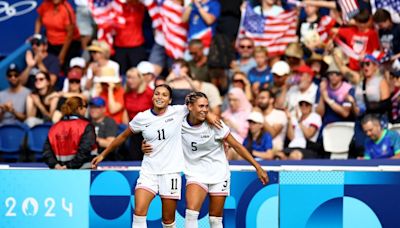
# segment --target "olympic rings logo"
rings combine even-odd
[[[17,2],[11,5],[8,2],[4,1],[0,1],[0,22],[7,20],[15,16],[18,16],[26,14],[30,12],[35,9],[37,5],[36,1],[28,0],[23,1]]]

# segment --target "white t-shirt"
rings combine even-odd
[[[131,130],[136,133],[142,133],[144,140],[152,146],[153,151],[149,154],[144,156],[140,172],[152,174],[165,174],[178,172],[182,172],[184,168],[184,160],[182,148],[181,123],[184,117],[188,112],[186,106],[182,105],[177,105],[175,106],[168,106],[166,112],[161,115],[157,115],[152,112],[151,109],[139,113],[130,121],[129,125]]]
[[[106,65],[101,67],[106,68],[112,68],[114,73],[113,77],[119,78],[119,71],[120,67],[118,63],[112,60],[108,60]],[[94,75],[93,76],[93,72],[92,68],[89,67],[87,70],[87,75],[86,75],[88,79],[92,79]],[[103,75],[98,75],[101,76],[105,76]],[[110,76],[112,75],[107,75]]]
[[[270,8],[272,9],[267,10],[263,10],[264,17],[265,16],[270,16],[274,17],[277,16],[283,12],[284,12],[284,9],[280,6],[274,5]],[[258,6],[254,7],[254,12],[257,14],[261,15],[261,6]]]
[[[283,148],[287,130],[287,118],[285,112],[281,111],[282,110],[273,109],[273,111],[268,114],[269,115],[264,116],[266,122],[270,125],[276,125],[278,124],[283,126],[283,127],[280,133],[276,135],[273,139],[273,148],[275,149],[282,150]]]
[[[224,150],[223,143],[223,139],[227,137],[230,132],[229,128],[222,122],[223,128],[219,129],[210,126],[207,122],[203,122],[200,126],[192,126],[187,122],[187,118],[184,118],[182,125],[182,134],[183,148],[185,160],[185,174],[188,176],[193,177],[205,184],[215,184],[227,180],[230,176],[229,165]]]
[[[293,140],[289,143],[288,147],[291,148],[306,148],[306,140],[302,131],[300,127],[299,126],[298,122],[294,117],[292,120],[292,124],[294,127],[294,136]],[[315,134],[310,138],[310,141],[315,142],[316,142],[319,134],[319,130],[322,124],[322,121],[320,115],[314,112],[312,112],[308,117],[301,122],[302,125],[308,127],[314,126],[317,130]]]

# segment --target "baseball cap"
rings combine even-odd
[[[307,95],[303,94],[305,95],[300,95],[298,99],[298,103],[302,102],[306,102],[312,105],[314,102],[314,101],[311,96]]]
[[[75,57],[71,59],[69,65],[70,68],[76,67],[85,68],[86,64],[86,62],[84,58],[80,57]]]
[[[155,70],[153,64],[147,61],[141,61],[137,66],[138,71],[142,74],[153,74],[153,75],[155,74]]]
[[[106,104],[104,99],[100,97],[95,97],[91,99],[89,103],[89,106],[100,107],[104,107]]]
[[[252,121],[258,123],[262,123],[260,124],[264,123],[264,119],[263,115],[259,112],[254,111],[252,112],[251,112],[248,118],[247,119],[247,120]]]
[[[290,66],[284,61],[277,61],[272,67],[271,71],[274,75],[275,74],[279,76],[283,76],[286,75],[290,73]]]
[[[362,62],[373,62],[377,64],[379,64],[379,62],[377,58],[372,55],[368,54],[367,55],[366,54],[362,60]]]
[[[307,73],[313,77],[314,76],[314,72],[309,66],[305,65],[302,65],[294,69],[296,72],[303,73]]]
[[[40,34],[35,34],[30,38],[29,42],[30,40],[31,45],[37,44],[35,45],[46,44],[47,42],[47,40],[44,35]]]
[[[8,75],[8,74],[12,72],[17,72],[15,73],[20,74],[20,71],[18,67],[15,63],[12,63],[8,66],[6,74]]]

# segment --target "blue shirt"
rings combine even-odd
[[[257,68],[255,67],[251,69],[248,74],[248,78],[251,84],[255,84],[253,83],[258,82],[260,83],[260,88],[264,88],[264,86],[266,83],[270,83],[270,87],[273,81],[273,78],[269,67],[266,67],[266,69],[261,71],[257,70]]]
[[[252,149],[256,151],[262,152],[266,152],[267,150],[272,149],[272,138],[270,134],[266,132],[264,132],[259,141],[261,142],[257,143],[258,140],[253,140],[252,145]],[[249,142],[249,137],[248,137],[244,140],[243,144],[246,148]],[[250,152],[251,154],[251,151]]]
[[[389,158],[400,153],[400,136],[396,131],[386,130],[386,128],[383,132],[381,138],[376,141],[374,141],[369,138],[367,138],[364,145],[365,147],[364,158],[366,159]]]
[[[210,27],[211,26],[213,36],[216,32],[217,20],[211,25],[210,26],[206,24],[206,23],[201,16],[198,9],[195,4],[193,4],[191,13],[189,17],[189,22],[188,37],[192,37],[193,35],[198,33]],[[216,18],[218,18],[220,14],[220,9],[221,7],[219,1],[215,0],[210,0],[205,3],[201,3],[202,8],[210,14],[211,14]]]

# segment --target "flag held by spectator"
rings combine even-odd
[[[357,0],[338,0],[338,3],[342,11],[342,17],[344,21],[348,21],[352,18],[359,13],[359,9],[358,5]]]
[[[103,40],[107,42],[112,48],[113,44],[113,39],[112,35],[113,31],[116,26],[124,26],[125,22],[125,18],[123,16],[123,9],[122,5],[123,3],[119,0],[89,0],[89,8],[92,14],[94,20],[98,27],[98,40]]]
[[[321,40],[325,43],[329,42],[329,38],[332,34],[331,29],[335,26],[336,22],[336,20],[329,16],[323,16],[320,21],[318,25],[317,30],[320,36]]]
[[[267,47],[269,55],[274,56],[283,54],[288,44],[293,42],[297,42],[298,40],[296,33],[297,20],[298,16],[295,10],[290,11],[286,11],[274,17],[270,16],[265,16],[255,13],[251,6],[247,1],[247,5],[242,20],[239,31],[238,39],[244,37],[248,37],[252,39],[257,46],[262,46]]]
[[[143,3],[148,9],[149,14],[152,20],[152,26],[157,32],[163,36],[163,44],[158,44],[165,47],[166,54],[170,57],[174,59],[181,58],[183,57],[186,46],[187,28],[187,24],[182,22],[181,18],[184,11],[183,6],[171,0],[159,1],[161,0],[144,0]]]

